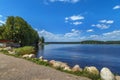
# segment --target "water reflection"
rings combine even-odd
[[[120,45],[87,45],[73,44],[69,45],[71,44],[51,44],[49,45],[40,45],[39,48],[38,55],[37,57],[43,56],[45,59],[49,60],[53,60],[60,61],[68,63],[68,65],[73,66],[77,64],[79,64],[83,69],[86,66],[96,66],[99,70],[103,67],[108,67],[111,71],[115,73],[120,74]]]
[[[40,54],[37,54],[37,58],[41,57],[39,56],[44,56],[44,45],[39,45],[39,48],[38,53]]]

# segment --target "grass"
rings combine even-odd
[[[75,71],[77,72],[63,70],[63,68],[57,68],[57,70],[71,74],[78,76],[82,76],[87,77],[93,80],[101,80],[100,75],[97,75],[89,73],[85,71]]]
[[[35,47],[29,46],[24,46],[26,47],[17,48],[16,47],[15,52],[20,55],[31,54],[35,54],[36,52],[34,48]]]
[[[35,51],[29,51],[29,49],[34,49],[31,47],[25,47],[21,48],[19,49],[19,48],[14,50],[18,51],[17,52],[17,54],[9,54],[7,50],[1,50],[1,52],[7,55],[13,56],[18,58],[22,58],[37,64],[40,65],[48,66],[49,67],[53,67],[47,62],[41,61],[40,59],[36,58],[23,58],[22,55],[25,54],[30,54],[34,52]],[[71,74],[79,76],[82,76],[87,77],[93,80],[101,80],[100,77],[100,75],[95,75],[87,72],[83,70],[82,72],[80,71],[75,72],[63,70],[63,68],[56,68],[57,70]],[[21,54],[20,52],[21,52],[23,53]],[[23,51],[19,51],[21,50]],[[25,52],[23,52],[24,50]],[[25,50],[26,50],[27,51],[25,51]],[[29,52],[31,53],[28,53]]]

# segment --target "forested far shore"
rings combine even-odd
[[[84,40],[86,41],[74,42],[45,42],[45,44],[120,44],[120,41],[103,41],[91,40]]]

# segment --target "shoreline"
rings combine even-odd
[[[44,47],[42,50],[40,46],[40,51],[38,51],[37,55],[38,59],[40,56],[44,56],[46,59],[51,60],[51,59],[61,61],[67,63],[71,66],[73,67],[74,65],[79,64],[81,68],[84,68],[86,66],[94,66],[98,68],[100,70],[104,67],[108,67],[112,72],[120,75],[119,62],[119,50],[120,46],[118,45],[113,44],[109,45],[105,45],[101,44],[102,45],[94,44],[74,44],[76,45],[70,44],[72,45],[67,44],[63,45],[65,44],[52,44],[48,45],[45,45],[45,49]],[[115,55],[114,53],[115,51]]]
[[[93,80],[99,79],[101,74],[101,72],[103,68],[102,68],[100,72],[95,66],[91,66],[87,67],[87,66],[83,69],[78,65],[76,64],[73,68],[67,65],[67,63],[64,63],[59,61],[51,60],[49,61],[45,59],[42,57],[39,58],[39,59],[34,56],[36,55],[32,54],[27,55],[29,54],[27,54],[22,56],[18,56],[14,53],[11,53],[9,50],[8,53],[2,53],[5,54],[15,56],[15,57],[25,59],[33,62],[37,64],[48,66],[56,69],[60,71],[65,72],[79,76],[82,76],[91,78]],[[112,77],[113,75],[113,73],[107,68],[111,75]],[[116,77],[115,74],[114,76]],[[86,75],[88,76],[85,76]]]

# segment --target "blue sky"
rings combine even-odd
[[[0,0],[0,25],[5,23],[7,16],[19,16],[23,18],[36,30],[37,30],[40,36],[44,36],[46,41],[73,41],[92,40],[120,40],[120,0]]]

